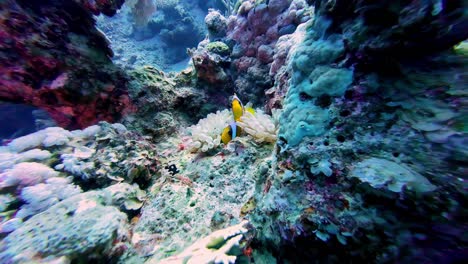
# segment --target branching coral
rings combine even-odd
[[[250,135],[258,142],[267,142],[272,143],[276,142],[277,129],[271,116],[267,115],[262,112],[257,110],[258,111],[254,114],[248,111],[245,112],[238,124],[246,133]]]
[[[221,141],[221,134],[223,130],[229,123],[232,118],[230,111],[226,110],[222,110],[224,111],[219,111],[214,114],[213,113],[209,114],[206,118],[200,120],[197,125],[192,126],[188,128],[192,138],[192,141],[189,145],[189,151],[199,151],[206,152],[211,149],[215,148],[220,145]]]

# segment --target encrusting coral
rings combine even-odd
[[[369,158],[356,164],[350,174],[351,177],[359,178],[361,181],[369,183],[373,188],[386,188],[393,192],[402,192],[404,187],[419,192],[426,192],[433,191],[437,188],[430,183],[427,179],[407,166],[384,159],[376,158]]]

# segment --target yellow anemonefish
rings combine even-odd
[[[223,131],[221,135],[221,139],[222,143],[227,144],[233,139],[238,136],[240,136],[241,130],[241,128],[237,126],[236,122],[231,122],[227,127],[223,129]]]
[[[234,119],[236,122],[239,121],[244,112],[244,107],[242,103],[239,98],[238,98],[236,94],[234,94],[232,102],[232,110],[234,117]]]

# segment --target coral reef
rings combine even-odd
[[[90,98],[83,101],[75,93],[62,97],[75,107],[91,104],[89,112],[78,117],[79,111],[69,115],[71,127],[124,116],[119,123],[102,122],[82,130],[51,127],[5,142],[0,148],[0,263],[42,262],[179,263],[458,263],[466,260],[467,198],[466,174],[468,161],[466,111],[467,47],[464,26],[468,23],[466,3],[443,1],[343,1],[268,0],[217,1],[227,6],[221,11],[210,10],[205,20],[209,36],[190,51],[192,64],[180,73],[166,73],[153,66],[126,69],[125,76],[110,63],[108,45],[95,30],[91,14],[113,14],[122,1],[44,1],[45,5],[8,0],[2,2],[0,14],[12,19],[0,20],[2,25],[10,25],[0,37],[14,37],[14,41],[2,43],[8,49],[0,52],[9,62],[1,65],[5,70],[3,97],[46,109],[62,125],[61,119],[37,100],[47,100],[50,107],[62,107],[63,100],[39,97],[44,88],[55,91],[87,91]],[[201,40],[195,18],[199,12],[188,7],[214,5],[212,1],[155,1],[159,11],[148,9],[146,30],[156,30],[168,44],[193,31],[193,36],[185,41],[192,44]],[[64,64],[31,64],[38,55],[27,52],[39,41],[51,36],[59,38],[47,52],[58,55],[81,54],[80,63],[72,58]],[[38,25],[61,23],[47,34],[26,39],[25,34],[38,34]],[[77,27],[70,17],[56,14],[81,14],[85,28]],[[109,82],[121,88],[99,90]],[[133,20],[129,20],[124,34],[131,34]],[[233,92],[232,113],[225,109]],[[101,116],[94,106],[98,102],[105,108]],[[78,44],[86,48],[69,53]],[[23,90],[32,92],[25,97],[19,95]],[[242,105],[239,98],[255,103]],[[13,47],[21,56],[9,54]],[[32,28],[22,35],[18,29]],[[231,131],[229,140],[220,140]],[[72,84],[84,84],[78,90]],[[96,100],[102,96],[110,101]]]
[[[461,113],[452,102],[456,100],[450,91],[459,90],[459,83],[445,80],[459,74],[464,59],[450,50],[440,53],[434,53],[439,47],[437,30],[422,34],[435,40],[435,46],[421,47],[421,51],[409,55],[414,61],[402,56],[421,43],[413,37],[414,31],[401,30],[410,27],[418,28],[421,24],[406,17],[391,21],[408,25],[373,24],[382,22],[377,17],[371,18],[371,13],[387,5],[383,2],[369,6],[362,1],[350,9],[350,5],[337,1],[333,6],[323,1],[316,1],[314,18],[298,27],[299,41],[287,46],[286,67],[280,67],[275,80],[274,90],[267,91],[277,97],[287,90],[280,118],[278,168],[271,176],[271,186],[266,194],[257,196],[257,209],[251,216],[251,224],[265,231],[258,237],[267,245],[276,245],[277,259],[293,261],[342,261],[352,259],[368,261],[367,255],[378,262],[448,259],[443,251],[461,246],[465,243],[441,230],[430,229],[446,223],[448,214],[455,217],[450,221],[456,231],[463,227],[461,209],[450,205],[462,203],[462,171],[455,165],[464,151],[464,147],[441,143],[461,140],[464,136],[453,125]],[[372,34],[374,28],[388,28],[389,35],[377,35],[379,46],[373,46],[363,34]],[[445,49],[462,40],[448,33]],[[434,25],[447,26],[437,16],[426,13]],[[401,39],[409,40],[406,47],[391,42],[398,28],[398,44]],[[397,2],[406,11],[429,10]],[[390,61],[382,58],[387,52],[399,55]],[[356,16],[351,16],[346,10],[363,10]],[[449,23],[456,25],[461,18],[454,15]],[[448,241],[443,249],[436,246],[441,241]],[[358,36],[360,41],[350,46],[348,40],[357,41]],[[296,255],[288,254],[288,249],[294,249]],[[274,101],[269,103],[273,107],[280,105]],[[278,214],[274,219],[265,215]],[[358,177],[360,181],[354,181],[351,177]],[[427,215],[431,215],[431,220],[426,221]],[[424,239],[417,237],[423,233]]]
[[[128,217],[139,211],[146,198],[146,193],[138,187],[147,188],[150,173],[154,173],[157,165],[151,144],[119,124],[102,123],[82,130],[69,131],[61,128],[52,127],[13,140],[6,146],[0,147],[1,161],[0,187],[1,191],[0,224],[1,244],[0,263],[19,263],[35,261],[69,261],[119,257],[125,248],[129,248],[130,227]],[[74,163],[70,162],[70,155],[75,158]]]
[[[211,85],[221,86],[225,90],[229,89],[229,84],[231,80],[229,68],[230,64],[229,49],[226,45],[221,42],[211,42],[203,41],[198,45],[197,49],[193,49],[189,50],[189,54],[192,59],[192,62],[196,71],[198,80],[202,81]]]
[[[233,74],[237,92],[240,96],[248,98],[255,104],[259,103],[263,101],[264,92],[272,87],[275,77],[274,75],[270,75],[270,70],[273,66],[278,68],[280,64],[279,59],[273,64],[275,56],[276,45],[280,37],[294,33],[298,25],[310,19],[312,13],[304,1],[284,1],[278,0],[266,2],[265,1],[243,1],[237,12],[237,16],[231,16],[228,21],[228,30],[226,40],[229,43],[234,43],[232,49],[233,66],[235,70]]]

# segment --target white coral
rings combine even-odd
[[[42,183],[32,186],[24,188],[21,193],[21,199],[27,203],[21,207],[21,208],[16,215],[16,217],[23,218],[33,215],[37,214],[44,211],[53,205],[65,199],[78,194],[81,193],[81,188],[71,183],[71,178],[52,177],[46,180],[46,183]]]
[[[51,177],[57,177],[59,173],[44,164],[32,162],[21,162],[23,163],[16,164],[13,168],[9,169],[4,172],[0,174],[0,190],[7,187],[14,186],[22,186],[20,187],[31,186],[40,183]]]
[[[197,125],[192,126],[188,128],[189,132],[190,132],[192,141],[189,145],[189,150],[194,152],[195,151],[200,151],[205,152],[211,149],[215,148],[220,145],[221,141],[221,134],[224,128],[228,125],[232,118],[230,111],[226,110],[218,111],[215,113],[208,114],[206,118],[200,120]]]
[[[191,264],[206,263],[222,263],[224,264],[235,263],[237,257],[234,255],[229,255],[228,253],[234,246],[238,246],[241,239],[248,230],[244,227],[249,223],[246,220],[236,225],[220,230],[216,231],[204,238],[197,241],[178,255],[164,259],[158,263],[168,264],[183,263]],[[216,247],[221,243],[222,247]]]
[[[246,133],[250,135],[258,142],[267,142],[272,143],[276,142],[277,136],[276,137],[277,132],[277,128],[272,117],[257,109],[255,114],[249,113],[251,112],[246,111],[241,118],[237,123]]]
[[[44,129],[28,135],[17,138],[8,144],[8,146],[12,151],[17,152],[21,152],[25,150],[35,148],[40,146],[49,147],[57,145],[63,145],[68,143],[73,136],[71,132],[62,128],[58,127],[51,127]]]
[[[83,146],[79,146],[74,149],[73,153],[65,153],[61,155],[62,163],[56,166],[55,169],[59,170],[63,170],[72,174],[73,175],[79,175],[82,179],[87,180],[92,176],[88,172],[94,169],[94,163],[88,159],[93,156],[96,150],[94,149]]]

